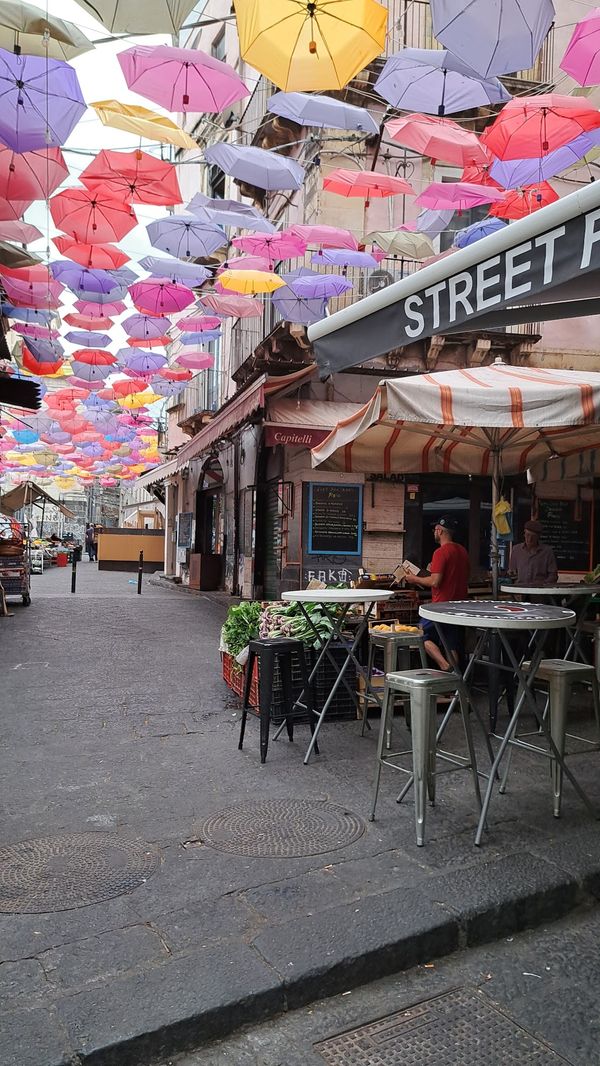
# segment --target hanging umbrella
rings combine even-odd
[[[301,239],[308,246],[318,248],[345,248],[358,250],[358,242],[351,232],[345,229],[326,225],[303,225],[293,225],[281,232]]]
[[[178,365],[184,368],[197,370],[208,369],[214,367],[214,355],[199,350],[194,352],[181,352],[176,356]]]
[[[130,410],[145,410],[147,406],[162,398],[160,395],[151,391],[133,394],[119,399],[120,406]]]
[[[31,55],[18,55],[0,48],[0,142],[20,153],[48,147],[58,147],[64,144],[86,109],[75,70],[65,62]]]
[[[501,218],[514,220],[527,216],[545,206],[558,200],[559,196],[547,181],[521,189],[511,190],[506,193],[500,202],[494,204],[490,210],[491,215]]]
[[[185,386],[185,382],[179,382],[176,380],[171,381],[167,380],[162,380],[160,381],[154,381],[152,385],[153,392],[163,398],[169,398],[180,392]]]
[[[119,287],[118,281],[107,271],[84,267],[69,260],[63,260],[50,263],[50,269],[54,278],[73,291],[83,291],[87,293],[97,293],[109,294]]]
[[[166,364],[166,356],[151,351],[141,350],[121,349],[118,353],[118,361],[134,373],[142,375],[153,374]]]
[[[168,279],[176,283],[186,285],[190,287],[199,287],[205,281],[212,276],[212,272],[199,264],[182,262],[176,259],[154,256],[147,256],[139,261],[139,266],[154,276]]]
[[[162,337],[171,324],[168,318],[164,317],[154,317],[144,314],[134,314],[129,316],[121,323],[122,327],[129,337],[136,339],[142,339],[147,340]]]
[[[131,133],[154,142],[171,144],[184,149],[197,149],[197,142],[168,117],[161,115],[142,106],[122,103],[115,99],[93,102],[89,106],[93,108],[104,125]]]
[[[491,125],[487,127],[482,136],[482,141],[497,158],[504,160],[541,157],[575,139],[581,134],[600,128],[600,112],[587,104],[579,98],[555,94],[543,94],[538,96],[515,98],[509,102]]]
[[[208,256],[226,243],[226,235],[220,228],[213,224],[208,223],[191,215],[180,214],[153,221],[146,228],[151,245],[179,258],[200,258]]]
[[[311,126],[362,132],[375,135],[380,131],[377,123],[366,109],[327,96],[296,92],[280,92],[273,95],[268,102],[268,110],[281,117],[289,119],[307,127]]]
[[[389,255],[404,257],[409,259],[420,260],[425,259],[434,254],[434,248],[430,239],[425,235],[421,233],[401,231],[375,231],[368,234],[365,239],[365,243],[371,243],[375,244]]]
[[[95,19],[99,21],[113,34],[167,34],[176,36],[196,5],[196,0],[156,0],[150,5],[141,5],[135,0],[77,0],[81,7]]]
[[[54,376],[59,372],[63,365],[63,360],[58,360],[52,363],[44,362],[44,363],[36,361],[27,348],[23,348],[22,357],[22,367],[37,376]]]
[[[214,294],[206,294],[201,297],[203,306],[224,318],[230,317],[237,318],[243,318],[262,317],[264,307],[260,301],[242,296],[230,296]]]
[[[0,303],[0,311],[5,317],[10,318],[27,323],[34,323],[48,325],[52,322],[54,316],[52,312],[38,309],[19,307],[12,306],[10,303]]]
[[[94,366],[111,366],[117,362],[117,358],[112,354],[103,350],[88,348],[80,348],[72,353],[73,360],[79,363],[84,363]]]
[[[64,357],[64,349],[62,345],[59,341],[45,340],[37,340],[33,338],[27,338],[26,345],[28,352],[39,362],[52,362]]]
[[[105,348],[111,343],[111,339],[109,335],[104,333],[91,331],[70,331],[65,334],[66,341],[79,347],[100,348]]]
[[[171,366],[164,366],[157,372],[163,379],[174,382],[184,382],[190,380],[193,376],[190,370],[186,369],[177,369]],[[153,388],[155,387],[156,383],[153,383]]]
[[[141,313],[159,316],[164,316],[174,312],[181,311],[194,302],[195,298],[194,293],[187,287],[173,283],[166,279],[157,278],[139,282],[131,286],[130,293],[135,305]]]
[[[437,49],[406,48],[387,59],[383,69],[374,86],[376,92],[395,108],[406,111],[423,112],[440,116],[462,112],[474,108],[504,103],[512,97],[497,78],[482,79],[473,71],[469,71],[450,51]]]
[[[196,194],[186,207],[188,211],[204,221],[227,228],[237,228],[266,233],[275,233],[277,228],[256,209],[231,200],[211,200],[202,194]]]
[[[497,218],[487,218],[479,222],[476,222],[455,234],[454,243],[455,247],[460,248],[464,248],[505,227],[506,223]]]
[[[208,147],[204,154],[206,160],[216,165],[227,174],[242,183],[254,186],[267,191],[295,191],[302,187],[305,176],[304,168],[294,160],[274,152],[253,146],[245,146],[221,142]]]
[[[174,165],[142,151],[124,152],[109,150],[101,150],[95,158],[83,171],[79,176],[79,180],[88,188],[93,189],[99,186],[105,189],[112,190],[117,198],[124,198],[138,204],[167,205],[181,204],[182,200],[176,169]]]
[[[251,254],[265,257],[271,263],[285,259],[293,258],[304,255],[307,245],[301,238],[284,231],[270,235],[253,235],[233,238],[231,242],[233,246]]]
[[[263,271],[269,271],[272,269],[273,261],[263,256],[245,255],[241,255],[225,261],[217,271],[217,278],[219,273],[226,269],[237,270],[244,270],[249,269]]]
[[[99,188],[92,190],[85,188],[70,188],[55,195],[50,201],[50,212],[55,225],[76,240],[91,244],[111,242],[120,240],[136,226],[137,220],[132,208],[109,191]]]
[[[211,331],[217,329],[221,326],[221,319],[213,316],[203,315],[190,315],[192,316],[179,318],[178,327],[189,332],[198,332]]]
[[[3,0],[0,9],[0,47],[16,54],[20,54],[60,60],[68,60],[92,49],[94,45],[78,28],[74,23],[61,20],[28,3]]]
[[[15,241],[25,245],[42,238],[43,234],[37,227],[19,220],[5,220],[0,223],[0,237],[11,241]]]
[[[71,366],[73,371],[80,380],[89,382],[96,381],[103,382],[113,371],[113,367],[100,364],[95,364],[81,363],[76,360],[72,360]]]
[[[245,295],[254,295],[262,293],[271,293],[285,284],[281,278],[276,274],[268,272],[255,270],[225,270],[219,276],[219,281],[224,288]]]
[[[182,332],[178,338],[179,343],[185,346],[195,345],[200,342],[207,343],[221,338],[222,334],[221,330],[207,330],[199,335],[197,332]]]
[[[78,297],[74,309],[84,314],[105,314],[109,315],[118,314],[125,310],[125,305],[121,300],[127,295],[127,285],[121,285],[107,293],[96,293],[81,288],[72,290]]]
[[[85,317],[95,320],[95,324],[89,328],[104,329],[108,327],[103,324],[107,317],[110,321],[110,316],[123,313],[126,309],[126,305],[121,301],[113,301],[109,295],[99,304],[93,302],[89,299],[79,299],[75,302],[74,307],[76,312]]]
[[[3,286],[9,300],[20,306],[35,309],[54,309],[58,307],[59,300],[64,288],[56,282],[42,283],[35,283],[19,280],[10,280],[4,275]]]
[[[543,42],[555,18],[555,10],[552,0],[502,0],[491,8],[488,0],[431,0],[431,13],[434,35],[443,46],[483,77],[507,74],[532,68]]]
[[[582,161],[587,154],[600,144],[600,130],[593,130],[580,136],[538,159],[495,160],[491,167],[491,174],[501,187],[508,188],[515,188],[540,182],[559,174]]]
[[[57,340],[60,336],[58,331],[47,326],[23,324],[24,325],[13,325],[13,330],[23,336],[39,340]]]
[[[337,168],[324,178],[323,189],[328,192],[347,197],[358,197],[363,198],[368,202],[373,198],[381,198],[399,195],[414,194],[415,190],[409,183],[402,179],[374,171],[353,171],[341,168]]]
[[[308,4],[294,0],[235,0],[234,4],[242,58],[281,89],[287,91],[319,91],[342,88],[384,50],[387,26],[387,8],[373,0],[316,0]]]
[[[111,318],[100,315],[98,317],[72,312],[64,316],[63,322],[76,328],[93,331],[94,329],[105,330],[110,329],[114,324]]]
[[[138,45],[117,54],[117,58],[129,88],[172,112],[219,113],[227,107],[249,95],[250,91],[232,67],[210,55],[195,49],[178,48],[166,45]]]
[[[295,281],[301,277],[313,277],[320,276],[315,272],[306,268],[300,268],[282,276],[286,283],[286,287],[279,290],[273,294],[272,301],[273,305],[283,320],[299,324],[310,325],[324,318],[326,313],[327,303],[326,299],[308,299],[296,293],[293,287]]]
[[[427,115],[412,114],[393,119],[385,125],[386,132],[394,142],[423,155],[462,167],[475,163],[487,163],[488,157],[477,136],[449,119],[443,119]]]
[[[33,253],[28,253],[25,249],[16,247],[13,244],[0,240],[0,264],[12,267],[18,267],[36,264],[40,262],[40,258]]]
[[[0,198],[0,221],[12,222],[21,220],[21,217],[31,205],[32,201],[12,201],[4,198]]]
[[[147,382],[142,379],[132,379],[125,381],[126,380],[115,381],[112,387],[115,397],[123,397],[144,391],[147,387]]]
[[[560,68],[568,74],[581,86],[592,86],[600,83],[600,9],[596,8],[586,15],[577,23],[560,64]]]
[[[131,347],[147,347],[151,348],[158,347],[165,347],[172,343],[173,338],[166,334],[151,338],[127,338],[127,344]]]
[[[65,180],[69,172],[60,148],[54,147],[19,154],[9,148],[0,146],[0,197],[9,200],[29,200],[46,199]]]
[[[323,300],[339,296],[353,288],[352,283],[344,276],[329,274],[316,274],[311,276],[300,276],[294,279],[289,285],[296,294],[306,299],[319,299]]]
[[[82,243],[71,238],[62,236],[52,238],[53,242],[60,253],[70,259],[88,268],[94,268],[111,270],[122,266],[129,260],[129,256],[117,248],[109,244],[96,244]]]
[[[437,236],[447,228],[455,213],[454,209],[448,210],[432,210],[428,209],[421,212],[417,217],[415,227],[418,232],[433,238]]]
[[[450,209],[461,212],[470,210],[478,205],[500,201],[504,198],[501,191],[490,187],[458,182],[432,182],[416,199],[414,204],[434,210],[445,210]]]
[[[358,251],[342,249],[324,249],[313,253],[311,257],[311,262],[316,265],[327,265],[343,267],[376,268],[378,264],[377,259],[372,255],[363,251]]]

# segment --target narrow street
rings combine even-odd
[[[259,765],[257,721],[249,719],[244,751],[238,752],[239,702],[221,680],[218,643],[225,602],[164,590],[145,578],[141,597],[130,574],[102,572],[84,561],[78,568],[76,595],[70,595],[70,570],[57,568],[33,579],[33,604],[0,621],[3,655],[1,845],[20,860],[6,863],[0,890],[0,1061],[3,1066],[62,1066],[66,1062],[148,1064],[281,1013],[374,980],[562,916],[600,895],[597,829],[566,785],[563,819],[551,817],[547,779],[536,760],[528,776],[523,755],[507,796],[494,805],[486,847],[473,848],[476,813],[461,773],[441,779],[437,805],[429,815],[426,848],[415,847],[413,804],[395,805],[396,780],[384,777],[377,822],[368,823],[376,729],[363,738],[356,722],[331,723],[322,731],[321,756],[302,766],[308,727],[297,724],[295,742],[271,743],[266,765]],[[593,758],[581,758],[579,776],[597,803],[600,799]],[[40,903],[35,859],[46,860],[52,854]]]

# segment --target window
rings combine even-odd
[[[221,61],[225,60],[226,51],[225,38],[225,27],[223,27],[213,41],[211,45],[211,55],[215,58]]]
[[[208,183],[209,195],[213,198],[223,199],[225,195],[226,177],[223,171],[217,165],[209,165],[207,179]]]

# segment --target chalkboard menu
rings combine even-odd
[[[543,526],[541,542],[550,546],[554,550],[559,570],[568,571],[588,572],[594,566],[591,559],[592,547],[592,506],[590,501],[556,500],[538,500],[538,517]],[[522,540],[524,524],[530,517],[530,503],[524,503],[519,506],[517,539]]]
[[[335,555],[360,555],[362,551],[362,485],[335,483],[310,483],[308,501],[308,554],[328,556]]]
[[[193,521],[194,517],[192,512],[179,513],[177,517],[177,546],[181,548],[191,548],[192,542]]]

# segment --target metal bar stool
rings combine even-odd
[[[300,684],[305,694],[304,707],[308,716],[311,733],[314,733],[316,712],[314,706],[305,655],[305,648],[302,641],[288,638],[250,640],[244,688],[242,715],[238,749],[242,750],[248,712],[253,672],[256,659],[258,659],[259,693],[260,751],[260,762],[265,764],[269,741],[269,731],[272,714],[273,692],[276,667],[278,666],[283,693],[283,705],[288,739],[293,742],[294,726],[293,708],[295,703],[292,680],[292,660],[296,658],[300,674]],[[315,743],[315,753],[319,754],[318,748]]]
[[[476,759],[467,704],[463,697],[460,678],[453,673],[427,668],[388,674],[386,678],[377,750],[377,763],[370,821],[374,820],[379,790],[381,770],[384,765],[411,775],[415,790],[415,817],[417,846],[424,846],[426,806],[426,790],[433,805],[435,798],[436,756],[453,764],[454,769],[471,769],[476,797],[480,808],[481,802]],[[436,749],[437,695],[454,695],[457,689],[468,752],[468,758]],[[390,719],[393,714],[394,697],[396,693],[407,694],[410,698],[412,749],[393,753],[383,752]],[[398,764],[397,759],[412,753],[412,768],[408,769]],[[400,801],[410,786],[410,781],[397,800]]]
[[[560,659],[544,659],[540,663],[535,675],[534,687],[538,681],[547,684],[548,688],[547,708],[550,716],[550,736],[561,757],[565,756],[566,738],[573,739],[596,751],[600,746],[600,698],[598,681],[594,667],[583,663],[567,661]],[[591,685],[595,721],[598,739],[594,742],[567,732],[567,716],[573,686],[577,681]],[[533,734],[526,733],[513,738],[513,746],[522,747],[550,758],[553,796],[553,813],[556,818],[560,818],[563,780],[563,769],[550,750],[524,741],[521,737]],[[511,751],[509,751],[500,789],[501,793],[505,791],[509,772]],[[526,662],[522,664],[524,672],[530,671],[530,663]]]
[[[428,664],[422,631],[412,632],[377,632],[371,629],[369,633],[369,648],[366,675],[369,682],[372,676],[376,649],[381,649],[383,653],[383,669],[386,676],[399,670],[404,671],[410,669],[410,657],[412,649],[418,651],[421,667],[426,670]],[[364,700],[362,734],[367,722],[367,702]],[[386,739],[386,747],[389,748],[391,743],[391,719]]]

